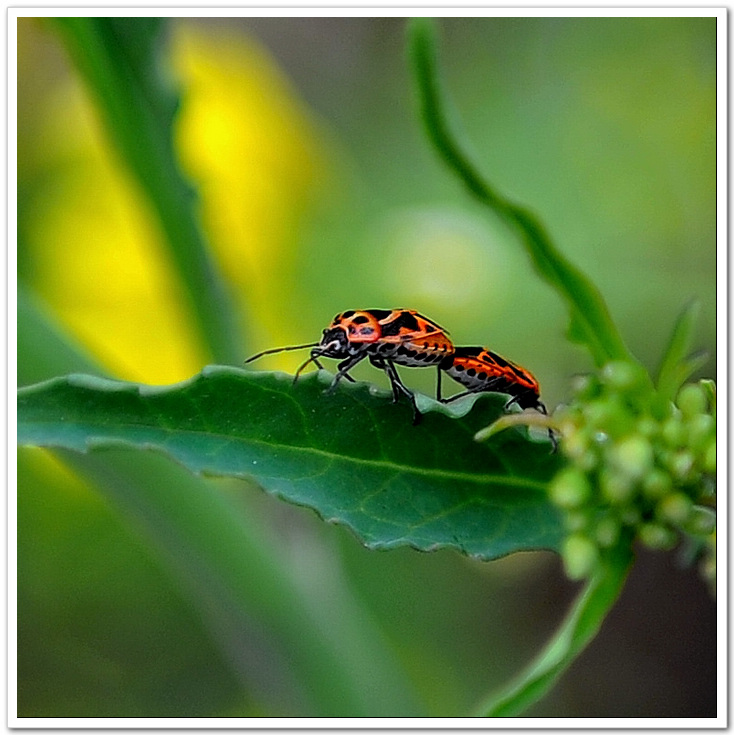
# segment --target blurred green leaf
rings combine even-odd
[[[530,442],[518,431],[507,431],[482,444],[472,441],[473,434],[500,414],[502,398],[484,395],[466,416],[453,420],[444,406],[421,396],[421,406],[432,405],[418,428],[411,425],[409,407],[392,405],[385,394],[375,395],[366,384],[343,385],[335,394],[325,395],[321,374],[311,374],[294,385],[285,374],[254,373],[214,366],[187,382],[163,389],[74,375],[19,390],[18,436],[22,444],[61,447],[81,452],[112,446],[151,448],[165,452],[193,472],[255,479],[266,491],[296,504],[312,507],[326,520],[347,525],[372,549],[409,545],[424,551],[446,546],[486,560],[524,549],[557,548],[562,534],[559,514],[546,497],[546,484],[562,461],[549,453],[549,444]]]
[[[604,299],[595,285],[557,250],[539,219],[528,210],[511,202],[492,187],[482,176],[451,126],[449,120],[448,104],[440,87],[437,63],[436,34],[433,22],[428,19],[412,19],[409,25],[409,52],[413,66],[422,117],[430,140],[443,160],[465,185],[473,195],[517,230],[537,271],[565,301],[569,309],[571,321],[568,333],[570,338],[585,345],[599,367],[612,359],[635,361],[624,343],[610,315]]]
[[[183,282],[199,326],[199,335],[215,360],[236,365],[242,358],[242,344],[230,298],[209,251],[197,219],[195,191],[181,173],[174,148],[172,130],[179,97],[162,73],[159,58],[164,50],[164,21],[155,18],[67,17],[54,20],[76,65],[95,96],[110,136],[154,207],[167,238],[174,263]]]
[[[210,487],[161,454],[133,452],[121,445],[85,455],[62,450],[62,459],[84,477],[94,482],[102,492],[129,520],[165,562],[184,592],[195,602],[221,652],[243,684],[243,689],[272,715],[304,713],[310,716],[380,716],[418,712],[409,686],[380,632],[348,592],[331,580],[314,589],[307,587],[270,534],[251,517],[236,495]],[[333,616],[346,618],[336,623]]]
[[[215,716],[232,708],[249,713],[259,691],[256,667],[251,668],[247,687],[240,676],[244,667],[231,665],[232,638],[227,649],[212,634],[211,621],[185,595],[179,580],[191,581],[191,575],[175,578],[128,527],[104,495],[57,467],[38,450],[22,449],[18,456],[18,604],[18,712],[20,717]],[[160,484],[160,478],[151,476],[149,482]],[[252,630],[251,620],[241,630]],[[264,696],[258,702],[269,703]]]
[[[682,311],[675,324],[658,373],[657,387],[661,397],[668,401],[672,401],[683,384],[693,373],[707,361],[708,355],[704,353],[690,354],[696,322],[700,310],[698,301],[693,301]]]

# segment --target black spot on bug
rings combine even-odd
[[[458,357],[475,357],[485,350],[481,347],[457,347],[454,354]]]
[[[511,370],[519,377],[524,380],[530,382],[530,378],[529,377],[524,371],[513,365],[510,365]]]
[[[395,336],[401,333],[401,329],[405,329],[414,332],[419,330],[419,325],[417,320],[414,315],[406,311],[402,311],[398,317],[382,326],[382,332],[383,336]]]
[[[363,324],[369,322],[369,318],[367,316],[363,315],[359,315],[353,318],[352,322],[355,324]]]
[[[469,368],[466,372],[469,377],[474,377],[476,374],[476,370],[473,368]]]
[[[487,373],[482,371],[477,376],[477,378],[481,381],[485,381],[487,378]]]
[[[339,320],[341,318],[348,318],[355,314],[355,310],[344,311],[341,315],[337,315],[337,317],[335,317],[335,321]]]
[[[497,364],[502,367],[510,367],[510,364],[506,360],[495,353],[487,351],[487,355]]]
[[[463,372],[465,368],[464,367],[463,365],[459,364],[457,364],[454,368],[456,372]]]
[[[377,309],[370,309],[365,311],[374,317],[378,322],[385,319],[394,312],[391,310]]]

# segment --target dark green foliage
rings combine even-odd
[[[191,380],[173,387],[155,388],[74,375],[19,391],[19,440],[23,443],[85,451],[112,446],[128,446],[163,451],[196,473],[254,479],[271,494],[314,509],[326,520],[347,525],[371,548],[388,548],[407,544],[424,551],[447,546],[487,560],[521,549],[557,548],[560,541],[559,515],[546,496],[546,484],[559,466],[558,456],[550,454],[548,442],[530,442],[517,430],[504,431],[481,445],[473,440],[474,433],[501,414],[502,397],[482,395],[469,415],[456,419],[446,415],[450,410],[422,396],[421,403],[437,410],[428,411],[418,427],[411,426],[409,409],[404,404],[393,405],[386,394],[374,394],[367,384],[343,385],[333,394],[324,394],[326,383],[314,373],[293,384],[290,376],[213,367]]]

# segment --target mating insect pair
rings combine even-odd
[[[420,367],[437,366],[437,400],[447,403],[474,392],[499,392],[512,396],[506,407],[516,402],[521,408],[533,408],[547,415],[546,408],[539,398],[539,384],[531,374],[517,365],[482,347],[454,347],[446,330],[431,320],[412,310],[404,309],[387,310],[370,309],[346,311],[336,316],[317,343],[265,350],[249,358],[248,363],[265,355],[285,351],[312,348],[309,358],[297,369],[294,380],[312,362],[319,368],[323,368],[318,359],[324,357],[342,360],[329,390],[334,390],[342,378],[353,381],[348,372],[366,357],[373,366],[385,371],[392,389],[394,403],[403,395],[410,401],[413,409],[413,423],[417,424],[421,417],[412,392],[402,383],[395,366]],[[441,398],[441,377],[443,371],[468,390],[446,399]]]

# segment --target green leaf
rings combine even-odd
[[[236,365],[242,359],[242,346],[230,296],[210,254],[197,218],[195,192],[180,170],[174,147],[172,129],[179,98],[161,69],[160,59],[165,49],[165,21],[155,18],[68,17],[54,19],[69,52],[95,98],[111,139],[148,197],[165,233],[172,258],[186,289],[201,338],[215,359]]]
[[[309,539],[309,553],[328,556],[333,574],[314,587],[307,584],[277,537],[232,496],[158,454],[127,449],[112,449],[88,454],[56,450],[67,466],[92,483],[104,505],[115,509],[180,586],[193,607],[192,615],[208,630],[224,661],[229,661],[244,691],[252,693],[267,712],[323,716],[412,716],[423,712],[390,643],[343,579],[338,558],[316,538]],[[78,506],[65,506],[72,519],[56,516],[51,537],[37,521],[46,516],[45,499],[27,476],[18,485],[19,503],[26,511],[17,531],[34,553],[53,558],[54,583],[50,588],[42,572],[47,567],[29,562],[18,588],[19,598],[30,599],[23,631],[28,637],[19,643],[19,682],[30,696],[54,677],[66,683],[38,696],[47,704],[54,691],[68,694],[57,713],[74,711],[78,697],[88,704],[90,717],[109,707],[121,714],[163,714],[155,700],[158,689],[140,681],[144,673],[129,660],[136,653],[114,649],[115,633],[112,629],[103,646],[97,646],[95,627],[69,621],[74,641],[71,649],[47,644],[37,661],[28,640],[49,638],[49,625],[37,621],[68,606],[84,608],[87,602],[82,584],[71,602],[64,585],[74,584],[75,557],[86,552],[76,547],[68,560],[68,549],[50,548],[56,535],[72,533],[80,523],[87,535],[95,533],[90,517],[77,518]],[[18,288],[18,378],[23,385],[71,369],[100,370],[78,345],[46,316],[42,305],[25,288]],[[181,677],[185,661],[208,656],[189,634],[168,652]],[[265,658],[231,654],[242,649],[242,636],[252,629],[268,637],[273,647]],[[127,697],[119,697],[94,665],[101,661],[118,683],[132,676],[137,683]],[[213,713],[225,694],[219,682],[216,697],[189,697],[189,705],[209,701],[199,711]],[[93,548],[103,556],[118,553],[109,534]],[[219,673],[213,661],[197,686],[205,689]],[[128,564],[127,586],[139,583],[139,569]],[[138,610],[157,602],[141,587]],[[294,695],[290,674],[298,681],[308,681],[308,690]],[[44,491],[54,498],[59,491],[56,480],[45,480]],[[43,611],[39,611],[36,587],[45,589]],[[273,672],[288,670],[281,683],[273,685]],[[148,616],[138,633],[155,626],[155,617]],[[175,637],[184,616],[166,630]],[[85,558],[80,565],[88,573],[94,562]],[[105,596],[113,601],[117,582]],[[100,604],[96,597],[89,604],[97,611]],[[46,677],[37,666],[52,668]],[[75,658],[71,650],[82,651],[82,658]],[[139,709],[125,708],[134,700]],[[173,675],[160,684],[163,691]],[[63,573],[70,564],[74,572]]]
[[[548,645],[523,673],[504,690],[488,699],[479,709],[478,716],[495,717],[511,717],[519,715],[551,689],[558,679],[595,636],[621,591],[632,563],[631,540],[625,538],[625,542],[604,558],[585,587],[565,620]]]
[[[587,346],[598,367],[612,360],[635,361],[614,324],[603,297],[593,282],[561,254],[552,242],[542,223],[534,214],[504,197],[481,174],[450,124],[448,105],[439,83],[435,28],[432,20],[416,18],[409,23],[409,52],[413,66],[422,117],[430,140],[442,159],[478,200],[502,218],[518,232],[536,270],[566,302],[570,317],[569,337]]]
[[[657,385],[658,391],[662,398],[669,401],[674,399],[683,383],[699,368],[705,364],[708,358],[708,354],[702,353],[690,354],[692,346],[696,321],[700,310],[698,301],[693,301],[683,309],[675,324],[659,370]]]
[[[446,546],[486,560],[522,549],[558,548],[563,533],[559,513],[547,498],[546,487],[562,460],[549,452],[549,442],[531,442],[518,430],[509,430],[480,445],[471,437],[499,415],[503,398],[484,394],[448,407],[420,395],[419,406],[427,410],[419,427],[411,426],[411,412],[406,404],[393,405],[386,394],[365,384],[342,385],[334,394],[325,394],[325,375],[313,373],[293,384],[290,376],[213,366],[186,382],[170,387],[151,387],[77,375],[56,379],[18,391],[18,431],[21,444],[60,447],[81,452],[113,446],[128,446],[163,451],[195,473],[252,478],[269,492],[288,501],[315,509],[323,519],[350,527],[371,549],[409,545],[424,551]]]

